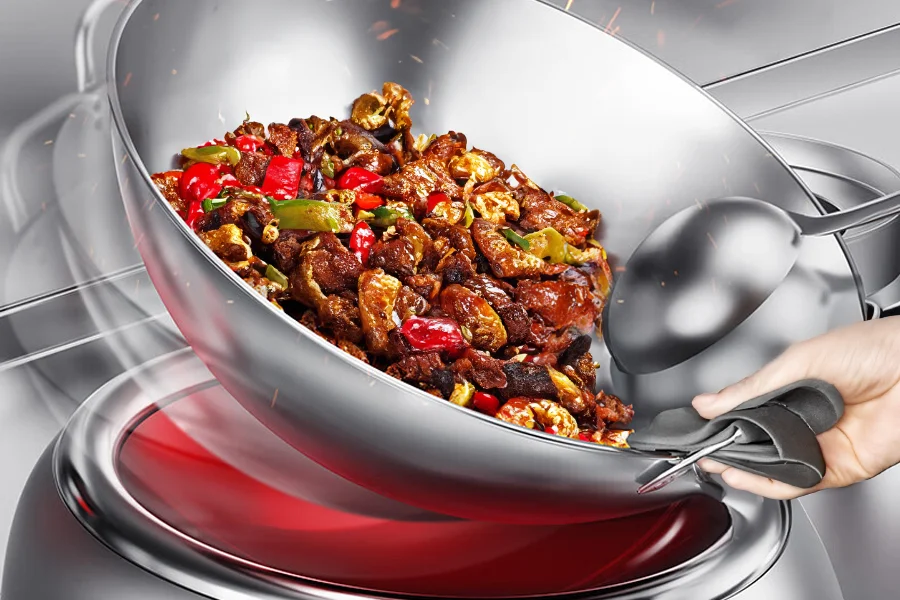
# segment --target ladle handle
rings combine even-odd
[[[900,213],[900,190],[848,210],[821,216],[809,216],[792,213],[792,217],[804,235],[817,236],[832,234],[863,225]]]

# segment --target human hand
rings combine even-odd
[[[844,398],[846,412],[834,428],[818,436],[827,470],[822,482],[814,488],[801,489],[707,459],[700,460],[699,467],[708,472],[719,473],[728,486],[775,499],[793,499],[821,489],[843,487],[871,478],[900,461],[900,316],[855,324],[794,345],[755,374],[715,394],[703,394],[693,399],[693,406],[704,418],[710,419],[727,412],[745,401],[799,380],[810,378],[821,379],[834,385]]]

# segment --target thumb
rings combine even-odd
[[[701,394],[693,399],[692,405],[703,418],[710,419],[730,411],[742,403],[807,377],[810,365],[808,354],[796,351],[794,346],[752,375],[714,394]]]

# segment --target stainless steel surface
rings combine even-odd
[[[670,467],[643,485],[638,490],[639,494],[650,493],[661,489],[679,477],[686,475],[687,470],[692,468],[699,460],[731,445],[736,442],[743,436],[743,432],[739,428],[728,438],[717,443],[692,453]]]
[[[791,56],[788,46],[808,50],[893,23],[891,13],[900,7],[878,0],[849,3],[831,2],[739,2],[705,13],[697,24],[692,2],[657,3],[655,16],[646,5],[624,5],[616,22],[629,24],[616,34],[636,41],[704,84],[703,74],[731,59],[755,72],[707,89],[739,115],[750,117],[788,106],[789,110],[752,123],[756,126],[845,144],[895,165],[900,163],[900,150],[894,142],[896,84],[870,80],[893,69],[896,58],[887,37],[872,36],[885,52],[860,40],[845,44],[848,53],[823,51],[756,72],[771,60]],[[898,582],[892,560],[900,549],[894,498],[900,486],[900,472],[894,469],[867,483],[849,489],[816,494],[802,500],[816,527],[797,509],[788,549],[768,575],[735,598],[752,600],[813,598],[855,600],[893,597]],[[159,587],[160,580],[127,563],[90,537],[63,506],[41,500],[53,492],[48,457],[44,457],[23,497],[23,510],[16,527],[17,551],[7,557],[6,566],[23,585],[17,598],[101,598],[105,592],[116,598],[197,597],[177,587]],[[5,484],[0,494],[0,555],[5,547],[12,514],[26,477],[42,450],[89,391],[117,371],[106,340],[95,340],[76,350],[0,373],[4,401],[0,413],[0,468]],[[70,0],[63,4],[48,0],[14,0],[0,4],[0,41],[5,55],[25,58],[0,62],[0,79],[10,83],[0,88],[0,137],[38,107],[46,106],[71,86],[71,33],[76,15],[87,0]],[[604,25],[623,3],[604,0],[574,0],[571,10]],[[41,271],[27,282],[40,286],[34,293],[46,292],[71,283],[55,272]],[[54,148],[43,143],[56,137],[35,131],[31,165],[40,167]],[[896,273],[888,263],[892,254],[856,256],[866,283],[866,267]],[[9,218],[0,219],[0,254],[6,256],[21,240],[8,232]],[[53,203],[54,193],[27,189],[31,208]],[[892,190],[887,183],[868,182],[877,191],[857,192],[860,202]],[[798,173],[817,193],[826,179],[803,169]],[[52,247],[41,253],[50,261],[61,252],[50,235],[39,239]],[[3,349],[19,343],[15,334],[3,332]],[[827,183],[833,194],[821,194],[831,203],[838,204],[837,184]],[[116,346],[141,343],[112,333]],[[888,227],[879,229],[884,240],[900,240]],[[655,44],[660,21],[664,19],[664,44]],[[750,20],[731,10],[738,7],[758,15]],[[791,153],[766,136],[779,152],[790,159]],[[97,369],[110,357],[112,370]],[[852,251],[861,238],[847,240]],[[54,385],[47,382],[47,373],[56,374]],[[723,71],[734,75],[740,68],[729,68]],[[45,569],[48,559],[58,568]],[[793,577],[800,572],[816,576]],[[854,54],[861,60],[844,60]],[[668,3],[668,14],[659,12]],[[85,584],[76,590],[70,583]]]
[[[310,112],[329,113],[359,92],[386,80],[399,80],[419,98],[430,98],[414,117],[424,131],[463,130],[474,142],[515,160],[531,177],[550,188],[562,186],[606,214],[609,222],[603,241],[614,260],[623,261],[654,224],[699,199],[729,193],[778,199],[784,209],[815,214],[819,210],[794,174],[756,136],[689,83],[623,43],[548,6],[505,1],[428,4],[416,15],[393,10],[387,1],[372,3],[365,12],[341,3],[273,1],[253,4],[253,19],[270,23],[265,45],[219,55],[214,78],[202,43],[246,18],[247,4],[229,2],[227,10],[215,10],[212,2],[180,3],[150,1],[137,4],[114,40],[111,98],[118,134],[115,156],[129,156],[117,163],[130,222],[154,284],[186,338],[227,389],[276,434],[336,473],[374,491],[434,511],[466,517],[511,520],[547,520],[545,505],[566,502],[567,512],[551,518],[578,521],[623,515],[697,491],[696,482],[680,481],[656,494],[636,497],[634,480],[653,460],[637,453],[592,446],[513,427],[427,396],[345,355],[267,305],[222,264],[186,228],[148,180],[148,171],[168,167],[173,149],[217,134],[228,121],[238,122],[247,106],[263,120]],[[738,329],[742,360],[725,359],[715,371],[696,371],[661,390],[683,405],[693,394],[747,375],[793,341],[863,317],[854,275],[836,238],[822,238],[804,246],[806,276],[813,278],[817,299],[804,305],[803,328],[780,327],[785,314],[778,314],[779,334],[769,338]],[[353,40],[336,48],[332,58],[353,75],[316,89],[298,88],[298,94],[273,95],[253,86],[236,86],[227,72],[253,64],[261,77],[284,77],[278,62],[267,58],[301,34],[314,44],[326,31],[329,39]],[[522,94],[473,64],[508,64],[551,88],[566,86],[566,97]],[[599,170],[576,169],[562,156],[542,150],[543,137],[573,149],[590,150]],[[559,127],[542,134],[514,126],[537,114],[556,114]],[[663,407],[648,389],[635,396],[623,391],[646,419]],[[553,55],[527,42],[528,31],[566,41]],[[399,32],[383,43],[367,32],[373,20],[388,19]],[[566,58],[574,54],[596,56],[601,78],[585,77],[580,65]],[[615,147],[588,143],[592,134],[623,141]],[[590,119],[598,106],[617,118],[600,122]],[[476,94],[482,99],[477,110],[457,110]],[[598,342],[594,356],[605,356]],[[475,43],[490,36],[492,45]],[[464,430],[467,444],[457,443]]]
[[[78,410],[59,440],[54,451],[54,471],[58,488],[69,509],[98,539],[135,564],[177,585],[214,598],[301,598],[321,595],[325,590],[314,582],[243,559],[203,543],[175,529],[146,510],[129,493],[117,476],[116,462],[119,449],[135,423],[192,392],[218,384],[190,351],[181,351],[123,375],[100,390]],[[791,519],[787,503],[764,501],[745,494],[733,494],[727,501],[734,527],[720,542],[677,568],[637,582],[592,592],[589,597],[598,598],[686,600],[696,598],[701,589],[706,598],[723,598],[761,577],[781,555]],[[334,598],[367,596],[332,587],[329,594]]]

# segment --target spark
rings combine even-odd
[[[132,77],[132,73],[130,71],[126,76],[123,83],[123,87],[127,87],[128,86],[130,82]]]
[[[382,41],[386,40],[395,34],[399,32],[399,29],[392,29],[382,33],[377,36],[377,40]]]
[[[715,5],[715,9],[720,9],[736,3],[739,1],[737,0],[723,0],[723,1]]]
[[[620,30],[620,26],[616,26],[613,30],[609,32],[611,36],[615,36]]]
[[[383,21],[377,21],[371,26],[370,30],[379,33],[386,31],[389,27],[389,22],[381,20]]]
[[[419,57],[415,55],[410,55],[411,58],[415,61],[421,64],[423,64],[424,61]]]
[[[391,4],[390,5],[392,9],[396,9],[400,7],[401,3],[401,0],[391,0]]]
[[[566,5],[565,8],[566,11],[569,11],[574,1],[575,0],[568,0]]]
[[[710,241],[715,249],[718,249],[718,247],[711,233],[707,232],[707,236]]]
[[[270,407],[274,408],[278,395],[279,391],[277,387],[274,393],[272,399]]]
[[[617,303],[620,304],[624,304],[625,301],[622,299],[617,299]]]
[[[53,144],[54,142],[54,140],[50,139],[52,140],[46,140],[44,143],[44,145],[48,146]]]
[[[606,27],[606,32],[611,32],[613,25],[620,13],[622,9],[620,5],[616,10],[614,14],[608,23]]]

